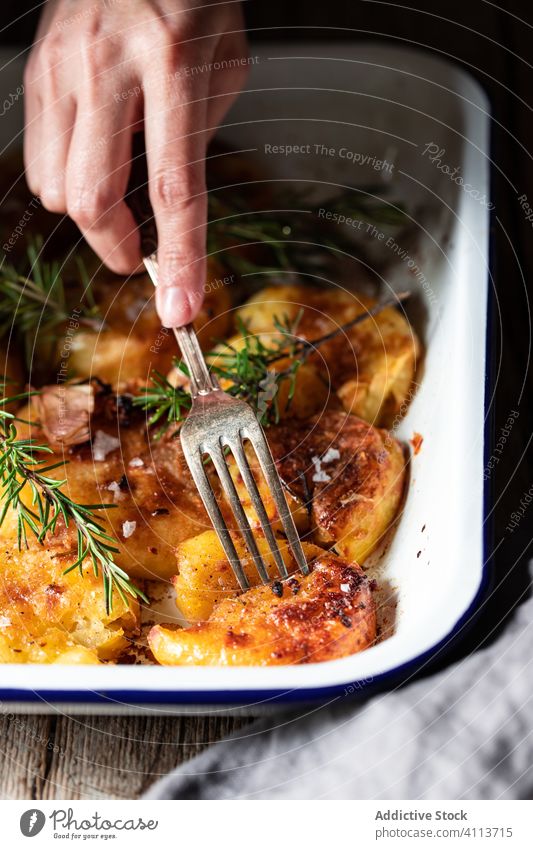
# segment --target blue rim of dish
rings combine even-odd
[[[272,702],[276,704],[289,704],[327,701],[334,697],[346,696],[348,690],[352,699],[402,682],[422,671],[428,672],[438,659],[451,651],[456,644],[467,635],[480,613],[481,604],[492,584],[494,517],[489,512],[492,501],[492,486],[490,476],[484,479],[483,494],[482,549],[483,563],[480,582],[474,598],[449,633],[433,646],[410,660],[372,678],[345,682],[325,687],[299,688],[294,690],[272,689],[197,691],[163,690],[113,690],[100,692],[81,690],[30,690],[15,688],[0,688],[0,700],[13,703],[74,704],[106,705],[125,709],[145,705],[175,706],[186,705],[252,708]],[[494,315],[494,299],[492,287],[492,274],[494,267],[494,227],[495,215],[493,208],[489,210],[489,271],[486,313],[487,317],[485,347],[486,364],[484,390],[484,440],[483,461],[486,468],[492,443],[494,412],[489,407],[495,372],[492,342]],[[492,170],[489,174],[489,189],[492,189]],[[476,78],[476,83],[488,98],[485,90]],[[492,148],[492,140],[489,140],[489,153]]]

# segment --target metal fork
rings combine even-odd
[[[254,450],[263,474],[272,494],[278,515],[296,563],[303,574],[308,574],[309,570],[292,515],[288,507],[277,470],[262,428],[253,410],[247,403],[224,392],[208,369],[193,326],[190,324],[173,330],[189,372],[192,400],[192,407],[180,431],[181,443],[185,458],[205,507],[240,586],[244,590],[250,586],[205,469],[204,454],[208,455],[212,461],[247,547],[263,583],[269,583],[268,573],[226,462],[225,449],[229,449],[235,460],[281,576],[287,578],[288,573],[244,449],[243,441],[248,439]],[[156,254],[144,258],[144,264],[154,285],[158,286],[158,267]]]

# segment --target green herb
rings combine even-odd
[[[301,309],[293,320],[273,318],[277,334],[268,345],[260,336],[251,334],[242,319],[237,318],[237,328],[244,342],[240,349],[227,342],[221,342],[219,347],[205,355],[212,374],[229,383],[225,391],[250,403],[263,426],[278,423],[280,418],[278,395],[279,385],[286,380],[290,381],[287,397],[288,408],[295,394],[297,371],[316,349],[339,335],[388,308],[396,306],[410,296],[411,292],[400,292],[389,298],[383,299],[354,318],[317,339],[309,340],[297,337],[297,330],[303,314]],[[154,436],[158,440],[171,425],[180,424],[191,406],[191,397],[183,387],[176,388],[160,373],[154,371],[150,387],[144,387],[142,395],[134,398],[133,403],[149,413],[148,425],[162,424]],[[290,359],[289,367],[278,371],[271,367],[282,359]],[[175,359],[174,366],[188,376],[188,370],[184,363]]]
[[[301,360],[293,359],[287,369],[276,371],[269,366],[278,359],[292,357],[295,347],[300,341],[293,338],[302,314],[301,310],[293,322],[273,320],[279,337],[275,337],[270,344],[265,344],[261,338],[250,334],[245,324],[238,318],[237,328],[244,341],[242,348],[238,349],[226,342],[221,342],[219,348],[206,354],[206,359],[210,366],[210,370],[217,378],[229,381],[230,385],[225,389],[229,394],[243,399],[252,405],[263,425],[278,423],[280,414],[277,396],[280,383],[286,379],[290,380],[287,402],[289,405],[294,395],[296,376]],[[143,409],[148,415],[147,423],[149,427],[160,425],[153,435],[154,440],[160,439],[168,428],[181,422],[191,407],[191,396],[184,388],[173,386],[160,372],[154,371],[150,378],[150,385],[142,389],[142,394],[133,399],[133,404]],[[187,366],[181,361],[175,360],[173,366],[188,376]]]
[[[209,256],[221,254],[224,264],[237,274],[271,273],[282,270],[291,270],[306,273],[327,268],[340,252],[353,254],[354,242],[340,225],[325,222],[318,211],[325,208],[334,220],[341,215],[390,228],[397,228],[406,224],[408,220],[403,206],[388,202],[377,194],[384,189],[370,186],[363,192],[355,189],[347,190],[319,205],[309,200],[304,192],[284,192],[277,201],[279,208],[251,213],[243,197],[236,193],[211,194],[209,200],[209,218],[207,248]],[[234,243],[241,249],[244,244],[256,248],[253,257],[243,255],[242,251],[231,250]]]
[[[76,304],[70,291],[70,302],[61,272],[62,263],[45,261],[42,257],[43,238],[39,236],[28,243],[26,260],[20,268],[5,262],[0,268],[0,336],[14,333],[24,347],[26,362],[30,366],[37,334],[41,340],[55,338],[58,327],[70,319]],[[81,259],[76,256],[76,265],[83,290],[77,304],[76,319],[79,323],[97,330],[102,329],[102,323],[92,295],[89,276]]]
[[[68,497],[62,489],[66,482],[49,476],[49,472],[67,464],[63,460],[46,466],[44,455],[53,453],[50,447],[38,443],[33,439],[22,439],[17,435],[16,421],[23,421],[6,410],[6,405],[27,399],[36,392],[30,392],[16,396],[0,398],[0,472],[1,500],[0,527],[4,522],[9,509],[17,513],[18,543],[19,550],[28,546],[28,534],[35,536],[41,545],[47,535],[54,534],[61,518],[66,527],[75,526],[77,534],[77,552],[75,561],[64,573],[77,569],[83,574],[83,561],[90,559],[96,576],[102,574],[106,612],[111,612],[115,590],[126,604],[126,595],[147,601],[145,594],[132,583],[127,573],[115,563],[114,556],[117,552],[117,542],[105,529],[96,518],[95,511],[114,506],[103,504],[92,505],[78,504]],[[28,490],[32,493],[30,507],[22,499],[22,493]],[[6,392],[2,386],[2,396]]]
[[[148,414],[147,423],[150,427],[160,422],[160,426],[154,435],[154,439],[160,439],[169,427],[183,421],[184,413],[191,408],[191,396],[183,388],[173,386],[164,375],[155,370],[150,377],[151,385],[142,389],[143,394],[135,397],[133,401],[134,406],[140,407]]]
[[[265,426],[278,423],[280,418],[278,395],[280,384],[286,380],[290,381],[287,400],[289,406],[294,395],[297,373],[303,361],[294,357],[296,345],[301,341],[294,337],[304,310],[300,310],[294,320],[274,318],[274,325],[278,335],[266,344],[260,335],[252,335],[240,317],[237,321],[237,328],[243,340],[243,347],[237,348],[226,342],[221,343],[219,348],[206,356],[208,362],[215,360],[210,366],[210,370],[217,378],[229,381],[227,392],[248,402],[256,412],[261,423]],[[274,362],[288,357],[291,361],[286,369],[277,371],[271,367]]]

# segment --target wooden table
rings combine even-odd
[[[531,375],[527,376],[527,356],[530,334],[525,281],[533,274],[533,233],[517,199],[524,192],[533,206],[533,163],[525,149],[531,142],[533,88],[532,53],[530,46],[533,41],[533,11],[530,3],[508,0],[505,11],[484,0],[433,0],[412,0],[403,6],[380,0],[350,0],[324,3],[320,0],[295,0],[245,4],[248,23],[254,39],[377,39],[420,46],[461,62],[480,80],[490,94],[494,113],[493,156],[502,172],[494,169],[495,220],[494,224],[495,282],[498,298],[495,335],[497,357],[501,357],[495,404],[495,428],[502,427],[511,409],[521,411],[495,478],[496,570],[498,579],[505,577],[510,564],[518,564],[467,644],[456,649],[456,654],[476,647],[503,613],[508,612],[529,583],[525,563],[529,541],[524,523],[514,536],[504,535],[510,515],[533,480],[522,450],[530,438],[530,420],[525,406],[531,393]],[[247,720],[224,717],[163,718],[144,716],[135,718],[42,716],[10,716],[1,705],[0,724],[3,754],[0,787],[0,796],[37,799],[60,798],[136,798],[157,778]],[[3,2],[4,21],[10,9],[19,10],[20,2]],[[17,24],[17,39],[23,39],[25,20]]]

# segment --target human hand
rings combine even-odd
[[[25,72],[26,123],[24,149],[27,184],[49,211],[69,213],[100,258],[114,271],[125,275],[140,268],[141,259],[138,229],[124,198],[130,172],[133,133],[144,128],[148,169],[149,194],[157,225],[160,283],[155,298],[163,325],[177,327],[193,319],[202,304],[205,279],[205,246],[207,203],[205,184],[205,155],[207,143],[245,80],[248,61],[240,2],[211,1],[204,8],[199,0],[82,0],[73,6],[69,0],[48,0]]]

